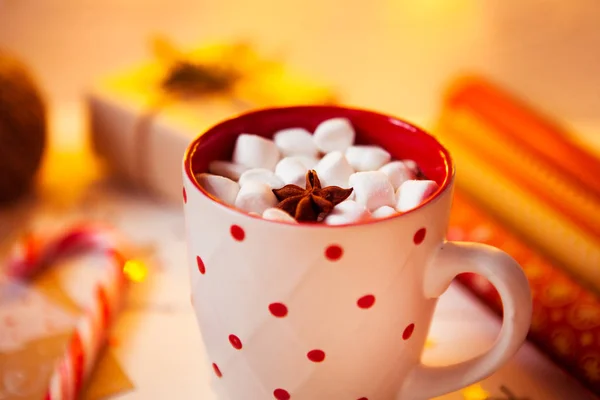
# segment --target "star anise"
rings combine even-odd
[[[323,188],[315,170],[309,170],[306,175],[306,188],[304,189],[297,185],[289,184],[279,189],[272,189],[280,203],[276,207],[286,212],[292,216],[298,221],[320,221],[333,210],[335,206],[349,197],[353,190],[352,188],[346,189],[336,186],[330,186]]]

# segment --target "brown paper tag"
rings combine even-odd
[[[50,377],[56,360],[63,352],[70,337],[71,332],[65,332],[30,341],[17,350],[9,352],[0,352],[0,398],[18,400],[37,400],[42,399],[47,390]]]
[[[107,348],[101,355],[89,380],[89,385],[82,391],[81,400],[99,400],[134,389],[134,385],[120,366],[117,360],[111,350]]]
[[[35,288],[54,303],[69,313],[76,314],[80,314],[82,311],[81,307],[67,295],[67,293],[63,290],[60,279],[59,274],[54,271],[48,271],[38,275],[35,280],[34,284]]]

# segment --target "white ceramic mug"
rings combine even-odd
[[[431,136],[404,121],[368,111],[331,106],[300,106],[256,111],[233,118],[217,125],[193,141],[186,153],[183,168],[184,187],[183,191],[193,303],[208,356],[214,370],[214,388],[220,400],[359,400],[426,399],[454,391],[485,378],[501,366],[518,350],[528,332],[532,309],[530,290],[526,278],[518,264],[507,254],[495,248],[480,244],[445,241],[453,192],[454,168],[448,152]],[[357,132],[357,142],[377,144],[385,148],[397,159],[413,158],[427,177],[438,182],[440,189],[432,198],[415,209],[400,215],[355,225],[292,224],[265,220],[245,214],[213,198],[196,183],[194,173],[205,172],[210,160],[230,158],[236,136],[242,133],[253,133],[268,137],[281,128],[303,127],[312,131],[320,121],[333,117],[345,117],[351,120]],[[485,355],[455,365],[436,367],[421,365],[420,358],[437,300],[456,275],[464,272],[477,273],[489,279],[501,296],[504,308],[503,326],[496,342]]]

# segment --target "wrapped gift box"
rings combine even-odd
[[[181,162],[186,147],[193,138],[221,120],[254,108],[313,103],[335,103],[335,95],[331,89],[308,78],[292,72],[284,64],[262,57],[252,47],[238,44],[217,43],[201,47],[187,53],[173,54],[103,79],[94,85],[87,95],[87,109],[94,150],[118,176],[163,198],[175,202],[181,201]],[[223,84],[231,76],[232,85]]]

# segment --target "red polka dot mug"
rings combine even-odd
[[[479,244],[445,241],[453,192],[454,166],[448,151],[431,136],[414,126],[396,118],[369,111],[333,106],[298,106],[254,111],[222,122],[194,140],[186,152],[183,165],[184,188],[183,192],[191,281],[192,299],[209,361],[212,365],[214,390],[220,400],[390,400],[427,399],[451,392],[485,378],[505,363],[519,349],[529,329],[532,306],[528,283],[519,265],[507,254],[495,248]],[[356,128],[357,143],[376,144],[388,150],[395,159],[411,158],[417,162],[425,176],[437,182],[440,188],[434,196],[413,210],[386,218],[352,225],[333,226],[315,223],[292,224],[267,220],[244,213],[213,198],[197,184],[193,173],[206,172],[210,161],[230,158],[236,137],[242,133],[252,133],[268,137],[278,130],[290,127],[302,127],[312,131],[321,121],[335,117],[347,117]],[[456,275],[465,272],[477,273],[488,279],[500,293],[504,308],[504,320],[498,339],[490,350],[482,356],[455,365],[434,367],[421,364],[420,358],[437,300]]]

